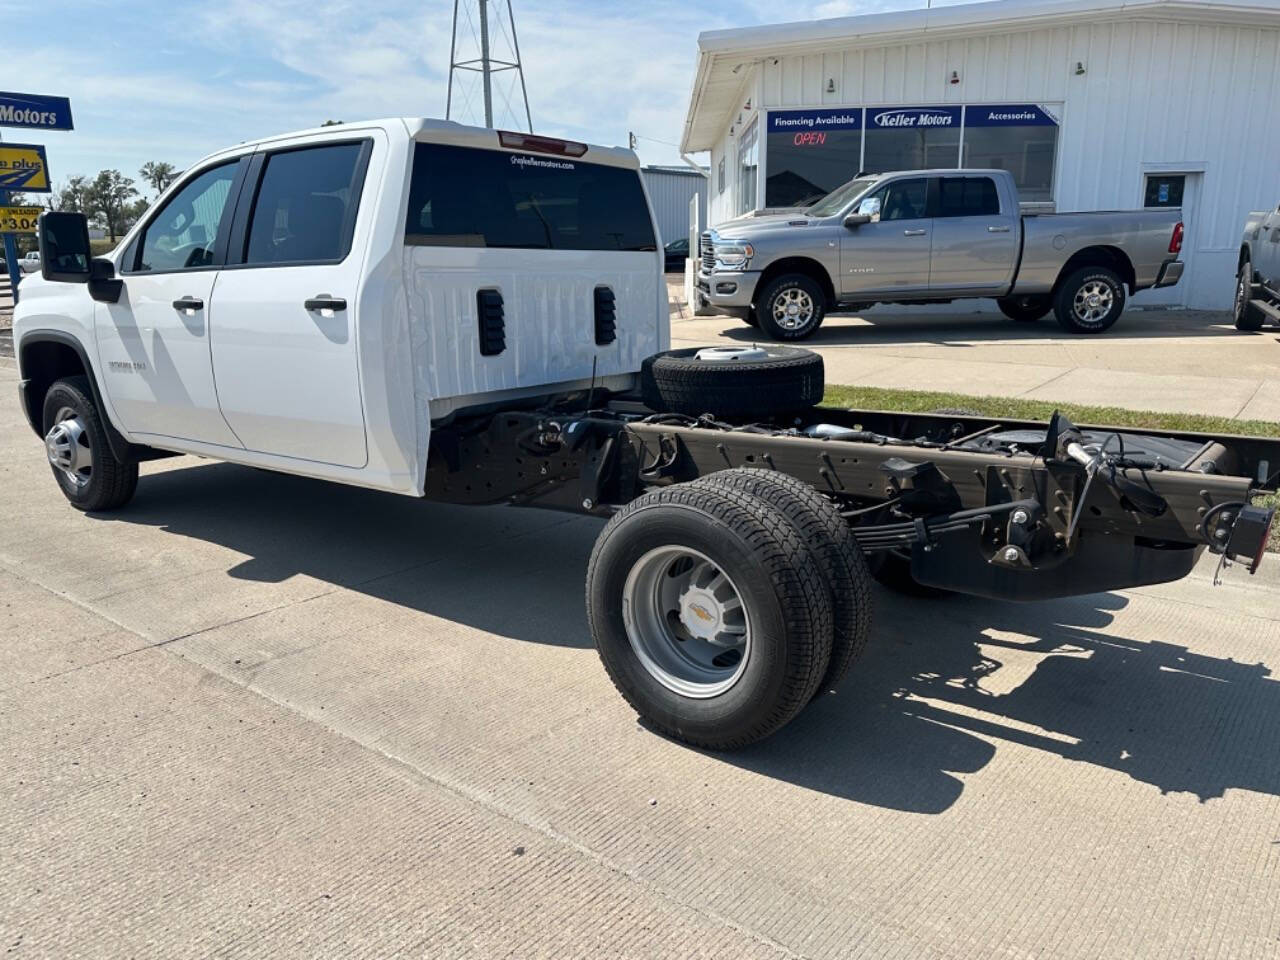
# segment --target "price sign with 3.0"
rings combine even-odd
[[[0,233],[36,234],[37,230],[38,219],[44,208],[37,206],[0,206]]]

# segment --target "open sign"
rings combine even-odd
[[[802,132],[795,134],[793,140],[795,146],[805,146],[822,145],[826,143],[826,132]]]

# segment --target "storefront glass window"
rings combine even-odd
[[[810,204],[856,176],[860,169],[862,108],[832,109],[771,112],[769,116],[766,144],[768,154],[765,207],[790,207]]]
[[[864,165],[869,172],[938,168],[955,168],[959,162],[960,128],[960,107],[941,107],[937,108],[868,108]]]
[[[744,213],[755,209],[757,205],[758,161],[759,150],[757,121],[753,120],[749,127],[744,131],[739,140],[738,151],[739,164],[738,179],[739,186],[738,213]]]
[[[966,108],[963,166],[969,168],[993,168],[1011,171],[1017,186],[1020,199],[1026,201],[1048,201],[1053,199],[1053,178],[1058,128],[1056,121],[1037,105],[1003,105],[999,106],[970,106]]]

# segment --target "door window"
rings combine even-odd
[[[147,225],[138,244],[139,254],[133,266],[133,272],[170,272],[204,268],[212,265],[219,232],[230,228],[229,201],[238,161],[230,161],[202,172],[180,189]]]
[[[1144,207],[1148,208],[1167,207],[1180,207],[1183,201],[1186,177],[1180,173],[1176,175],[1148,175],[1146,182],[1144,201]]]
[[[366,163],[361,162],[365,144],[358,142],[309,147],[270,154],[266,159],[251,216],[243,262],[250,265],[266,265],[338,262],[349,252]]]
[[[1000,214],[999,198],[993,181],[990,177],[942,177],[939,182],[938,204],[934,216],[943,218],[977,216],[995,216]]]
[[[907,220],[924,218],[926,214],[927,186],[927,178],[914,178],[893,181],[863,199],[878,198],[881,202],[881,222],[897,220]]]

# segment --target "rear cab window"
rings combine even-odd
[[[978,216],[995,216],[1000,214],[1000,202],[994,181],[989,176],[973,177],[943,177],[938,180],[936,208],[932,215],[939,218]]]
[[[470,247],[591,251],[656,251],[658,245],[638,170],[588,162],[577,158],[420,142],[415,148],[404,242],[412,246]]]

